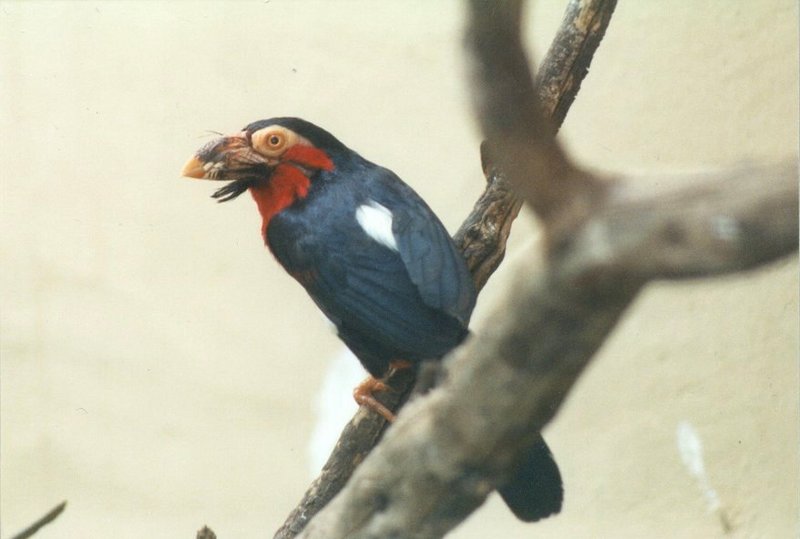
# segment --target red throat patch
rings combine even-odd
[[[262,225],[261,232],[265,240],[268,225],[272,217],[293,203],[299,198],[303,198],[307,195],[310,184],[309,178],[297,167],[285,163],[277,166],[268,181],[253,186],[248,189],[256,203],[262,218]]]
[[[311,146],[299,145],[290,148],[282,155],[282,162],[273,171],[268,181],[248,188],[257,205],[262,218],[262,235],[266,241],[267,228],[272,217],[292,204],[298,199],[307,196],[311,181],[300,167],[313,170],[334,170],[334,164],[325,152]]]

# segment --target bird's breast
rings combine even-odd
[[[250,187],[250,192],[257,205],[262,221],[261,231],[265,241],[267,238],[267,229],[274,216],[290,206],[297,200],[307,196],[311,181],[302,170],[290,164],[281,164],[276,167],[268,181]]]
[[[308,197],[275,215],[266,233],[266,242],[273,254],[283,266],[303,284],[308,285],[308,279],[300,278],[310,270],[317,272],[343,274],[360,266],[374,267],[389,266],[401,266],[396,239],[392,231],[393,217],[390,209],[349,189],[334,185],[321,189],[312,187]]]

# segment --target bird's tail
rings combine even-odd
[[[540,436],[518,465],[513,477],[508,483],[497,489],[501,496],[513,513],[520,519],[527,522],[532,522],[560,512],[563,499],[563,487],[560,472],[552,454],[543,438]]]

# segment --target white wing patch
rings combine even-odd
[[[372,200],[366,204],[362,205],[357,208],[355,215],[357,221],[366,234],[378,243],[387,247],[398,252],[397,242],[392,231],[392,226],[393,216],[390,210],[384,206]]]

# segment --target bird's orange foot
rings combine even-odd
[[[366,379],[355,388],[353,392],[354,399],[359,406],[366,406],[382,416],[389,422],[394,422],[396,416],[391,410],[375,398],[374,393],[390,390],[390,387],[383,381],[399,370],[407,369],[413,366],[411,362],[404,360],[396,360],[389,363],[389,369],[383,378],[377,379],[371,376]]]
[[[374,393],[385,391],[389,388],[383,381],[370,376],[358,385],[353,392],[353,396],[356,402],[360,406],[366,406],[379,414],[389,422],[395,421],[395,414],[375,398]]]

